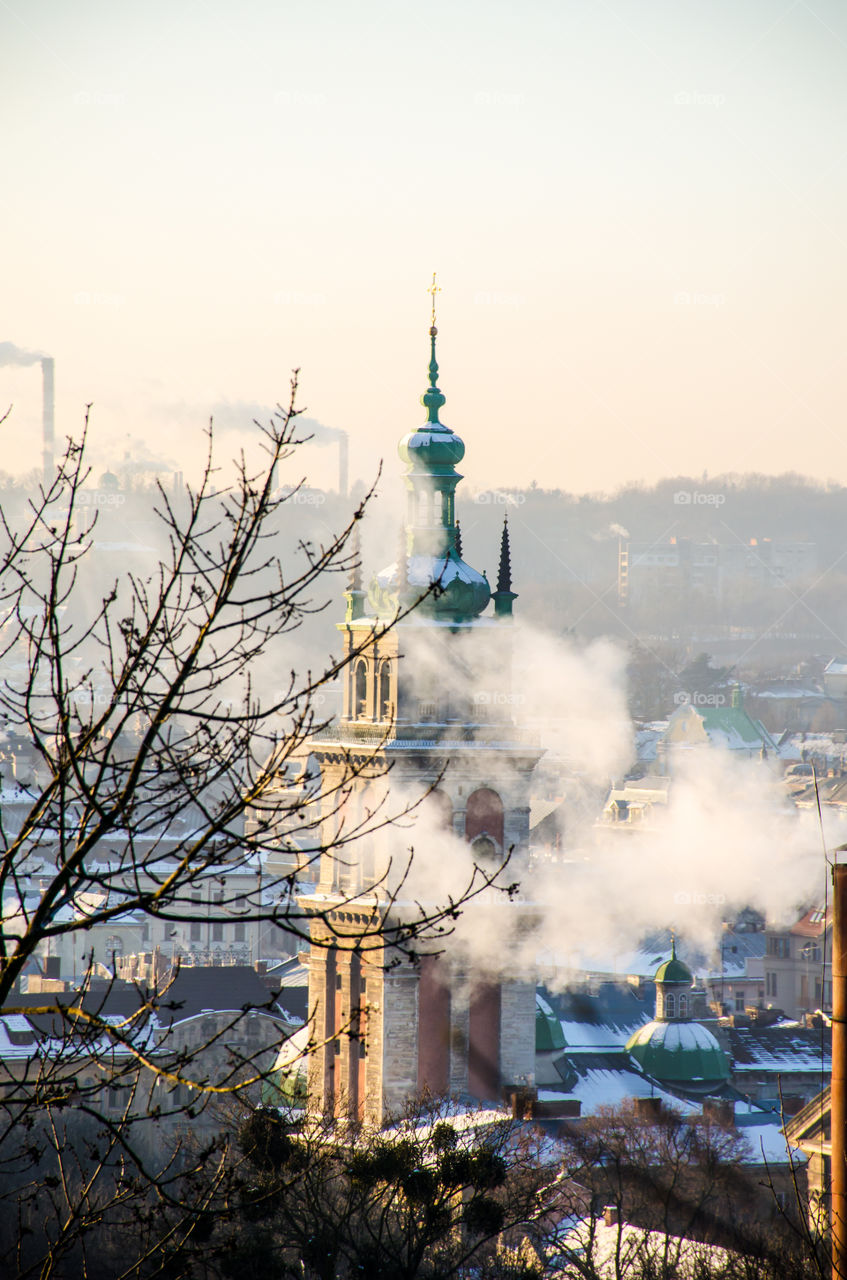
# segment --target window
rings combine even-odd
[[[687,997],[684,993],[679,996],[679,1017],[682,1018],[687,1016]]]
[[[354,676],[354,696],[353,717],[357,719],[366,717],[367,711],[367,667],[365,661],[360,659],[356,664]]]
[[[237,922],[234,926],[234,941],[237,943],[244,943],[246,940],[246,924],[243,922]]]
[[[735,1008],[736,1012],[743,1013],[745,1009],[745,995],[743,991],[735,994]]]
[[[493,840],[487,834],[483,834],[474,839],[471,847],[475,862],[479,864],[492,864],[497,858],[497,848]]]
[[[777,988],[777,974],[774,972],[767,972],[766,975],[767,997],[776,997],[778,993]]]
[[[488,788],[479,788],[468,797],[466,809],[465,838],[473,843],[478,835],[485,835],[502,849],[504,842],[504,811],[502,801],[496,792]]]
[[[664,1005],[664,1011],[665,1017],[670,1018],[675,1017],[675,996],[671,993],[665,994]]]
[[[223,941],[224,933],[224,928],[223,923],[219,922],[212,923],[212,941],[217,942]]]
[[[379,718],[384,721],[392,720],[393,709],[391,695],[391,662],[386,660],[381,663],[379,679]]]

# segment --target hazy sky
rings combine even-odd
[[[423,420],[430,273],[437,268],[444,420],[466,440],[465,473],[471,486],[537,483],[582,491],[677,472],[795,469],[822,477],[847,478],[844,309],[847,298],[847,7],[842,0],[482,0],[446,3],[223,0],[4,0],[1,7],[3,316],[0,338],[56,357],[57,434],[75,431],[91,399],[97,460],[117,461],[131,441],[188,466],[212,405],[220,401],[274,402],[286,397],[290,368],[301,366],[302,402],[312,418],[350,430],[352,474],[367,475],[381,454],[394,474],[396,438]],[[0,369],[0,399],[16,403],[0,466],[13,472],[37,465],[40,448],[40,376],[37,367]],[[314,481],[334,482],[334,453],[311,448]]]

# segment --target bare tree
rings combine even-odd
[[[220,487],[209,430],[207,462],[199,486],[172,495],[159,486],[157,512],[168,550],[149,575],[128,571],[94,597],[90,584],[93,512],[85,502],[85,440],[70,443],[52,483],[30,502],[22,523],[0,514],[0,711],[8,745],[0,805],[0,1022],[19,1042],[14,1053],[0,1051],[0,1239],[20,1275],[89,1274],[85,1242],[96,1224],[152,1202],[178,1204],[192,1167],[198,1174],[196,1214],[216,1184],[215,1139],[210,1136],[202,1159],[174,1138],[220,1096],[256,1096],[282,1033],[272,1018],[258,1045],[241,1044],[235,1034],[241,1011],[187,1039],[174,1036],[171,986],[179,966],[154,964],[131,980],[132,999],[115,1013],[116,976],[97,991],[96,975],[112,967],[107,945],[90,942],[128,919],[141,920],[153,952],[175,930],[259,921],[298,940],[310,937],[297,895],[330,840],[338,857],[355,857],[356,845],[399,817],[387,800],[351,821],[345,810],[351,784],[367,765],[353,759],[329,789],[309,766],[309,741],[323,726],[317,694],[358,654],[288,674],[267,697],[258,678],[278,658],[278,645],[312,612],[325,606],[329,582],[358,566],[355,533],[364,503],[339,533],[320,545],[302,540],[295,560],[283,563],[275,547],[276,521],[299,487],[277,488],[277,476],[297,449],[296,379],[289,408],[260,427],[264,465],[252,471],[241,457],[232,481]],[[373,910],[358,938],[341,940],[345,946],[403,948],[448,931],[462,900],[403,913],[386,938],[387,878],[372,888]],[[67,936],[88,940],[84,974],[75,989],[24,1000],[20,979]],[[10,777],[11,743],[31,755],[28,777]],[[474,895],[495,877],[475,871],[464,896]],[[150,1137],[151,1130],[168,1130],[168,1142]]]

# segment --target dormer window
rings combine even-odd
[[[684,994],[680,994],[679,999],[679,1017],[683,1018],[687,1017],[687,996]]]
[[[664,1013],[665,1017],[670,1019],[675,1017],[675,996],[671,993],[665,994],[664,1005]]]

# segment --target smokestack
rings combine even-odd
[[[52,482],[54,474],[54,358],[45,356],[41,361],[43,385],[43,477],[45,485],[49,486]]]
[[[339,445],[339,497],[346,497],[348,490],[348,462],[349,442],[347,433],[343,431],[339,433],[338,443]]]
[[[833,866],[832,995],[832,1034],[831,1103],[831,1206],[830,1213],[833,1280],[844,1280],[847,1275],[847,1000],[847,862],[838,860],[838,854],[846,851],[843,845],[836,853],[836,860]]]

